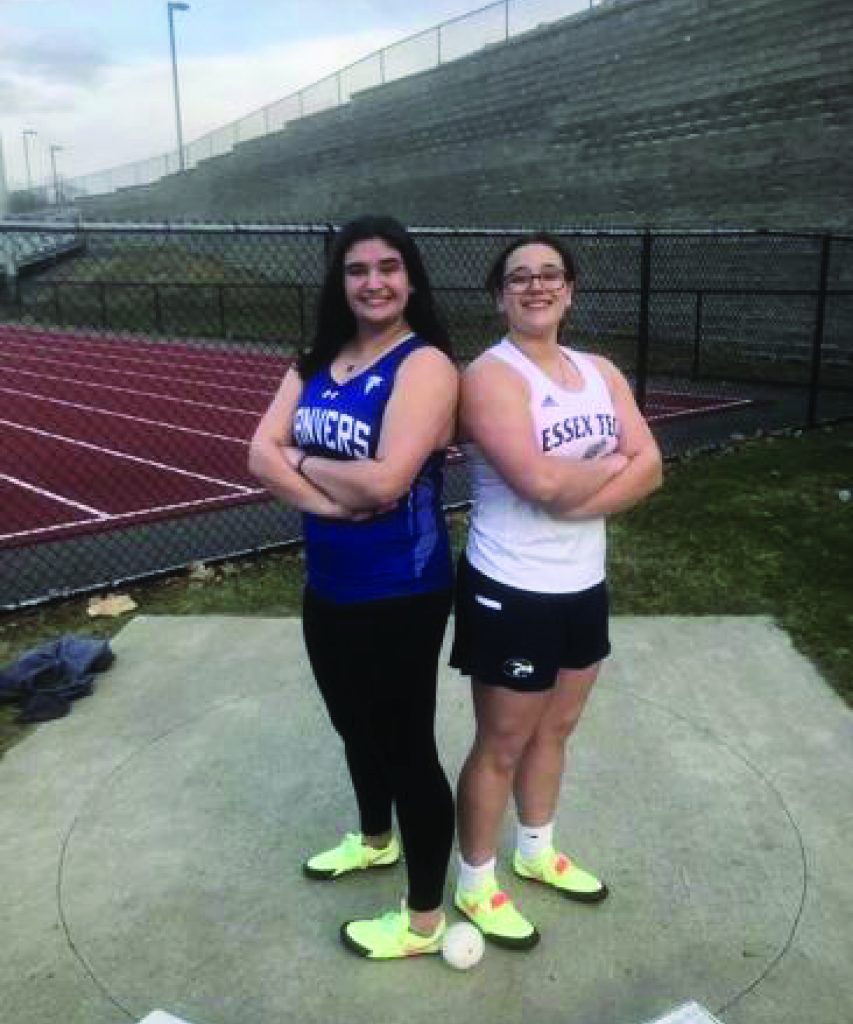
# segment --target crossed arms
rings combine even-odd
[[[385,410],[375,458],[343,461],[313,455],[303,460],[301,450],[294,446],[292,426],[303,383],[293,368],[288,371],[272,403],[262,419],[250,444],[249,469],[273,494],[302,511],[335,518],[360,519],[390,507],[407,492],[421,467],[432,451],[445,447],[454,433],[459,377],[450,360],[436,348],[421,348],[409,355],[398,369],[393,390]]]
[[[622,374],[605,359],[593,357],[609,388],[620,432],[617,451],[601,458],[584,460],[546,456],[538,447],[531,423],[527,383],[510,367],[493,357],[483,357],[474,362],[461,378],[460,428],[464,436],[477,444],[483,454],[514,491],[528,501],[542,506],[558,519],[575,520],[612,515],[638,503],[662,484],[662,462],[659,449],[635,402],[629,386]]]

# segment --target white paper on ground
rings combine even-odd
[[[154,1010],[141,1020],[138,1024],[190,1024],[186,1020],[175,1016],[163,1010]]]
[[[697,1003],[691,1001],[669,1012],[663,1016],[648,1022],[648,1024],[722,1024],[719,1020]]]

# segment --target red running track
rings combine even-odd
[[[27,544],[262,499],[266,495],[246,471],[247,444],[257,422],[273,395],[289,362],[282,357],[173,343],[167,344],[16,326],[0,328],[0,426],[4,439],[0,456],[0,546]]]
[[[55,332],[17,325],[0,327],[0,427],[4,439],[0,453],[0,547],[30,544],[260,500],[266,496],[246,470],[247,444],[260,416],[269,403],[288,364],[287,358],[239,350],[101,336],[82,332]],[[663,420],[731,406],[731,402],[674,393],[655,393],[649,396],[649,420]]]

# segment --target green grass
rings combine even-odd
[[[754,439],[724,451],[687,457],[668,466],[664,488],[641,506],[610,524],[610,573],[615,615],[769,615],[789,632],[800,651],[814,660],[827,681],[853,707],[853,499],[842,502],[839,492],[853,491],[853,422],[810,432]],[[206,581],[193,580],[187,574],[124,589],[138,602],[138,611],[117,619],[89,619],[84,598],[4,615],[0,620],[0,666],[40,641],[72,631],[111,636],[137,614],[219,614],[281,616],[298,614],[303,574],[302,551],[296,549],[216,567]],[[14,722],[14,709],[0,707],[0,752],[21,737],[25,730]],[[465,515],[457,512],[450,517],[455,550],[465,542]]]
[[[800,651],[815,660],[826,679],[852,707],[853,703],[853,499],[843,502],[838,493],[853,491],[853,423],[785,437],[766,437],[720,453],[682,460],[669,469],[665,487],[644,505],[611,523],[611,575],[615,614],[770,615],[789,632]]]

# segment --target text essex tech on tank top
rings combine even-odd
[[[570,593],[588,589],[605,579],[606,536],[604,518],[574,522],[556,519],[543,508],[524,499],[514,492],[472,444],[467,447],[473,463],[473,511],[466,554],[470,563],[482,573],[508,586],[545,593]],[[561,349],[583,378],[583,388],[571,391],[555,383],[506,338],[487,352],[507,363],[526,380],[529,388],[531,417],[539,449],[549,457],[581,459],[598,458],[617,450],[618,428],[608,384],[591,358],[568,348]]]
[[[320,517],[306,512],[303,516],[307,578],[309,586],[321,597],[341,604],[431,592],[452,585],[452,572],[447,531],[441,507],[444,451],[430,455],[407,492],[390,512],[357,522]],[[396,373],[403,360],[425,342],[411,334],[369,367],[344,382],[338,384],[325,367],[304,383],[293,421],[294,443],[309,454],[344,460],[375,458],[385,410],[393,389]]]

